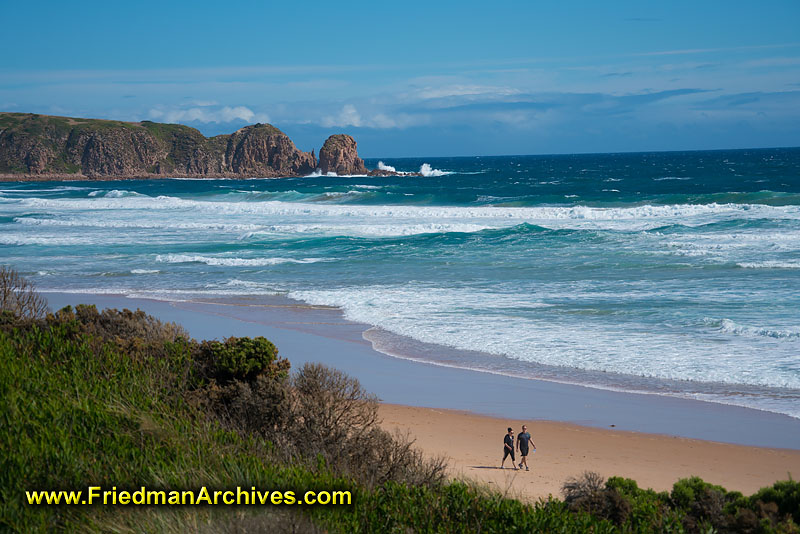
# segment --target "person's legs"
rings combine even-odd
[[[509,450],[506,448],[504,448],[504,453],[500,468],[504,468],[504,463],[509,454]],[[512,466],[513,464],[513,457],[512,459]]]

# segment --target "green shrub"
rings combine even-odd
[[[289,367],[288,361],[277,358],[278,351],[274,344],[264,337],[248,338],[229,337],[222,342],[216,341],[205,341],[200,344],[198,359],[203,368],[203,372],[206,377],[221,382],[228,382],[232,380],[251,380],[260,375],[265,374],[272,378],[285,377]]]
[[[618,477],[610,477],[606,484],[607,489],[618,492],[630,505],[630,512],[626,519],[626,523],[633,532],[645,532],[650,529],[656,529],[662,531],[680,531],[681,522],[679,513],[670,508],[669,493],[658,493],[650,489],[644,490],[639,488],[635,480]]]
[[[772,487],[763,488],[749,498],[750,504],[753,509],[759,509],[759,503],[763,503],[760,508],[764,513],[760,517],[767,515],[766,505],[773,504],[777,507],[775,515],[781,518],[790,517],[795,524],[800,525],[800,482],[789,480],[776,482]]]

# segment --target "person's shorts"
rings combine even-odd
[[[523,456],[527,456],[529,452],[529,449],[527,448],[520,448],[520,455]]]
[[[510,455],[512,459],[513,462],[515,459],[514,451],[504,447],[504,453],[503,460],[504,460]]]

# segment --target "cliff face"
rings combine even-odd
[[[15,176],[65,177],[114,178],[187,176],[196,177],[266,177],[306,175],[317,167],[314,154],[300,151],[284,133],[271,125],[261,124],[244,127],[233,134],[206,138],[198,130],[186,126],[154,123],[147,121],[139,123],[58,117],[13,113],[0,113],[0,174]]]
[[[226,160],[232,172],[241,175],[273,176],[277,170],[279,175],[287,176],[306,175],[314,171],[316,167],[316,160],[313,154],[299,151],[294,144],[284,133],[270,125],[257,125],[244,127],[233,134],[228,139],[226,151]]]
[[[324,173],[333,172],[339,175],[367,174],[368,172],[362,159],[358,157],[357,150],[357,143],[351,136],[342,134],[329,136],[319,153],[319,170]]]

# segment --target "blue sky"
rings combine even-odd
[[[329,134],[343,132],[356,136],[362,157],[523,154],[800,146],[800,1],[747,2],[689,1],[502,2],[491,6],[485,2],[204,2],[0,2],[4,30],[0,35],[0,110],[131,120],[177,122],[194,126],[207,135],[231,132],[250,122],[270,122],[285,131],[302,150],[318,149]]]

